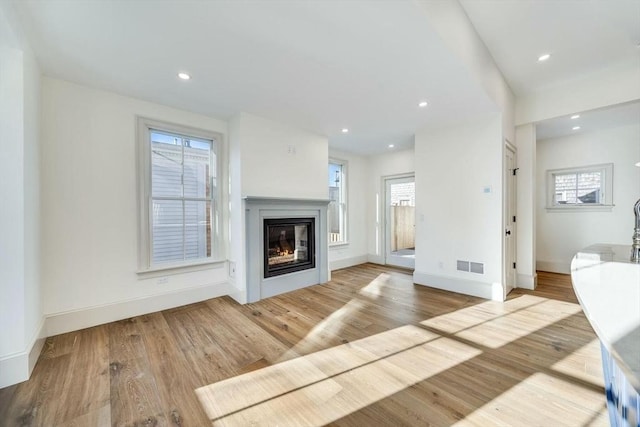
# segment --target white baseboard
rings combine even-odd
[[[27,350],[22,352],[16,353],[0,358],[0,388],[2,388],[25,381],[29,378],[29,370],[28,365],[29,353]]]
[[[43,317],[38,327],[27,348],[23,351],[9,355],[0,358],[0,388],[2,388],[28,380],[34,368],[44,344],[46,337],[43,335],[45,322]]]
[[[535,272],[533,275],[525,274],[517,274],[517,287],[530,290],[534,290],[537,286],[537,275]]]
[[[372,254],[368,254],[367,257],[367,261],[373,263],[381,265],[385,265],[385,261],[384,256]]]
[[[230,297],[239,304],[243,305],[247,304],[248,300],[247,299],[247,295],[246,291],[236,291],[234,292],[229,294]]]
[[[131,299],[119,302],[46,315],[46,330],[47,336],[51,336],[95,326],[115,321],[202,301],[208,299],[231,294],[238,291],[226,281],[217,283],[203,285],[140,298]]]
[[[421,272],[415,271],[413,275],[413,281],[417,284],[473,296],[500,301],[504,299],[504,295],[502,285],[457,278],[433,275]]]
[[[361,264],[368,262],[368,255],[360,255],[362,256],[353,257],[332,261],[329,264],[330,271],[332,271],[349,267]]]
[[[550,272],[565,274],[571,274],[570,266],[570,262],[552,261],[542,261],[538,260],[536,263],[536,270]]]
[[[229,296],[238,303],[242,305],[246,304],[248,302],[247,297],[247,293],[246,288],[241,290],[237,288],[237,284],[232,278],[230,284],[232,291],[227,295]]]
[[[225,282],[204,285],[141,298],[137,298],[114,303],[57,313],[50,314],[43,318],[34,336],[26,349],[0,358],[0,388],[5,387],[28,380],[42,350],[47,336],[52,336],[149,313],[193,303],[221,296],[239,294],[236,288]]]
[[[28,372],[29,376],[30,376],[38,360],[43,347],[47,338],[44,333],[45,331],[45,318],[43,317],[40,324],[37,332],[33,339],[33,343],[29,351],[28,358]]]

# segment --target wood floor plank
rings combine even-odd
[[[174,426],[193,425],[206,425],[209,421],[201,406],[197,402],[195,391],[198,382],[193,373],[187,359],[179,347],[175,338],[162,313],[153,313],[141,317],[140,327],[143,335],[151,370],[154,377],[162,408],[168,425]]]
[[[142,357],[138,358],[131,358],[121,362],[116,360],[111,362],[110,371],[110,403],[112,424],[119,426],[142,425],[168,425],[159,396],[157,386],[148,359]]]
[[[77,348],[80,333],[76,331],[47,338],[41,353],[41,358],[52,358],[71,353]]]
[[[298,355],[290,351],[290,349],[275,338],[267,334],[244,314],[240,311],[232,300],[228,297],[209,300],[207,304],[210,311],[210,316],[215,325],[223,325],[246,346],[251,348],[258,349],[257,355],[262,357],[251,363],[256,363],[257,360],[264,360],[272,364]]]
[[[104,406],[94,411],[89,412],[74,419],[58,425],[58,427],[84,427],[89,426],[104,427],[108,427],[112,425],[111,420],[111,404],[107,404]],[[116,422],[114,425],[118,425]]]
[[[32,379],[36,377],[37,381],[30,380],[16,385],[9,404],[0,406],[5,412],[0,413],[0,420],[8,426],[55,425],[60,403],[59,399],[62,394],[63,390],[71,375],[70,370],[71,355],[67,354],[53,359],[41,359],[36,365],[32,374]]]
[[[185,353],[207,357],[216,356],[211,362],[218,364],[223,363],[231,373],[237,373],[244,366],[252,363],[262,358],[261,354],[242,336],[236,333],[225,323],[220,323],[215,317],[211,309],[205,305],[200,308],[178,316],[171,314],[166,314],[166,320],[173,334],[179,341],[182,336],[189,336],[189,344],[180,346]],[[207,349],[201,353],[200,349]]]
[[[139,316],[108,324],[110,350],[109,364],[110,380],[110,419],[114,419],[112,424],[120,426],[152,424],[167,424],[160,399],[157,390],[156,380],[153,374],[143,338],[143,332],[140,326],[141,322]]]
[[[599,344],[577,302],[568,276],[539,271],[536,291],[515,289],[505,302],[494,302],[413,284],[410,272],[369,263],[333,272],[330,282],[242,306],[226,296],[49,338],[29,381],[0,390],[0,426],[190,426],[219,425],[444,426],[531,425],[608,426],[603,388]]]
[[[135,317],[107,324],[109,336],[109,352],[111,362],[123,362],[130,359],[137,359],[146,357],[146,350],[141,330],[140,330],[138,317]]]
[[[107,324],[79,331],[78,344],[70,355],[69,370],[67,374],[71,375],[65,383],[60,397],[61,401],[56,418],[56,423],[63,423],[90,412],[98,410],[110,402],[109,340]]]
[[[17,402],[12,404],[15,393],[18,387],[18,384],[10,386],[4,388],[0,388],[0,413],[5,417],[11,417],[10,412],[13,409],[15,412]],[[2,424],[0,421],[0,425]]]
[[[227,357],[226,353],[220,347],[215,344],[211,344],[203,347],[199,347],[184,351],[185,356],[188,360],[193,370],[197,374],[198,386],[202,386],[208,384],[226,379],[240,372],[236,362]]]

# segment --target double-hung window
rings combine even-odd
[[[207,132],[160,123],[140,118],[139,155],[141,192],[140,249],[140,270],[151,270],[210,262],[216,259],[217,246],[216,231],[218,227],[218,205],[219,195],[218,156],[220,136]]]
[[[553,209],[599,207],[609,207],[613,205],[613,164],[596,165],[574,168],[547,170],[547,209]]]
[[[338,244],[347,243],[347,162],[330,158],[329,165],[329,196],[330,202],[328,207],[329,227],[329,244]]]

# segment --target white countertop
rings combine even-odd
[[[571,264],[573,287],[583,309],[593,328],[601,341],[614,357],[636,391],[640,391],[640,264],[630,263],[631,246],[599,244],[583,249],[575,255]]]

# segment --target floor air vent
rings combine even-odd
[[[484,263],[471,262],[467,261],[457,260],[457,270],[459,271],[470,272],[480,274],[484,274]]]
[[[469,272],[470,270],[470,263],[467,261],[465,261],[457,260],[457,270],[462,271]]]
[[[482,263],[471,262],[470,265],[470,272],[474,273],[483,274],[484,274],[484,264]]]

